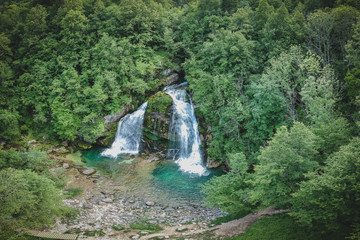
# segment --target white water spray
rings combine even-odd
[[[187,94],[184,89],[167,88],[165,93],[172,97],[174,111],[171,119],[170,128],[170,132],[171,140],[176,143],[176,148],[168,149],[168,156],[173,158],[179,166],[182,171],[202,175],[207,175],[208,173],[202,162],[202,156],[200,148],[201,144],[198,129],[198,124],[195,117],[193,105],[190,96],[189,97],[190,104],[186,100]]]
[[[104,150],[100,155],[115,158],[121,154],[131,154],[135,155],[139,153],[140,145],[141,138],[145,112],[148,102],[146,102],[140,106],[138,110],[131,114],[129,114],[124,117],[119,121],[118,126],[117,132],[113,143],[110,148]]]

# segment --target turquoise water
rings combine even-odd
[[[154,177],[153,181],[156,186],[170,192],[176,193],[177,194],[184,198],[195,199],[201,199],[200,189],[201,189],[199,185],[204,183],[214,176],[221,175],[222,170],[208,170],[210,175],[206,176],[201,176],[194,174],[186,173],[180,170],[178,165],[174,161],[170,160],[159,162],[156,167],[153,171],[152,174]]]
[[[82,157],[86,159],[86,166],[92,168],[96,168],[98,172],[108,176],[126,186],[129,192],[140,195],[151,196],[156,199],[162,198],[162,200],[169,201],[177,201],[189,201],[195,203],[201,201],[202,196],[200,192],[200,185],[208,181],[211,177],[221,175],[222,171],[219,169],[215,170],[209,169],[209,175],[205,176],[199,176],[195,174],[186,173],[181,171],[176,163],[172,160],[166,160],[150,163],[138,156],[121,156],[116,159],[113,159],[99,155],[105,148],[94,148],[82,152]]]

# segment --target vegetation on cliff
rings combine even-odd
[[[200,126],[206,133],[205,153],[211,159],[227,164],[231,169],[227,175],[216,177],[205,185],[206,200],[209,204],[233,213],[251,211],[259,207],[272,206],[291,209],[290,217],[304,226],[328,235],[343,228],[344,236],[359,236],[359,158],[358,154],[360,117],[360,1],[344,0],[315,1],[303,0],[95,0],[4,0],[0,5],[0,139],[4,143],[21,144],[26,136],[58,144],[64,142],[88,147],[102,135],[105,128],[103,116],[116,113],[125,106],[133,110],[164,86],[167,80],[160,73],[167,68],[176,69],[190,84],[189,89],[195,104],[199,106],[196,111]],[[20,220],[32,227],[34,220],[30,215],[36,216],[39,224],[53,219],[57,212],[56,183],[46,172],[48,161],[39,153],[29,152],[29,157],[13,151],[2,151],[0,165],[1,184],[0,197],[7,205],[0,205],[1,223]],[[161,93],[150,99],[149,110],[164,115],[170,104],[170,99]],[[50,205],[47,219],[41,218],[45,212],[39,205]],[[8,194],[12,187],[19,190],[15,195]],[[28,212],[21,210],[24,205],[32,205]],[[145,122],[153,130],[152,118]],[[25,197],[17,202],[10,199],[20,199],[17,194]],[[166,125],[160,127],[161,134]]]

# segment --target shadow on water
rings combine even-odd
[[[173,160],[165,160],[158,162],[154,162],[150,163],[138,156],[128,156],[124,155],[114,159],[99,155],[105,148],[94,148],[82,152],[82,157],[86,159],[86,166],[90,168],[96,168],[100,173],[108,176],[126,186],[129,193],[144,197],[145,196],[164,202],[174,201],[179,202],[190,202],[194,204],[200,203],[202,198],[199,185],[208,181],[211,177],[221,175],[222,171],[219,169],[215,170],[209,169],[209,176],[203,176],[182,172]]]

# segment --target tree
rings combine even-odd
[[[315,55],[309,53],[303,64],[301,66],[303,71],[307,72],[307,76],[304,80],[304,85],[302,86],[300,94],[305,105],[306,118],[310,120],[310,123],[315,124],[320,124],[325,122],[329,122],[332,116],[334,109],[336,98],[334,87],[337,83],[336,79],[332,70],[329,66],[322,68],[320,64],[320,59]]]
[[[333,231],[337,230],[341,227],[347,226],[360,221],[360,184],[359,186],[360,178],[360,138],[353,138],[349,144],[341,147],[339,151],[329,157],[326,162],[326,165],[321,172],[309,172],[306,176],[308,180],[301,183],[299,191],[293,194],[292,207],[292,211],[290,215],[298,219],[300,222],[309,226],[314,226]]]
[[[289,51],[281,53],[280,56],[272,58],[269,62],[270,66],[264,72],[262,76],[264,82],[266,81],[270,81],[277,86],[282,95],[281,97],[286,99],[286,109],[287,107],[286,116],[290,121],[296,121],[298,118],[297,113],[297,109],[299,101],[299,96],[298,92],[301,88],[304,77],[300,70],[300,66],[304,58],[300,47],[292,46]]]
[[[221,207],[223,211],[231,213],[240,213],[238,212],[246,213],[251,210],[254,206],[248,201],[248,191],[250,191],[249,184],[246,182],[249,176],[248,169],[248,165],[244,154],[240,153],[233,154],[229,154],[229,164],[231,171],[225,175],[214,177],[212,179],[202,186],[202,191],[206,196],[203,200],[210,206]]]
[[[333,31],[332,36],[335,47],[334,45],[332,50],[338,52],[339,56],[338,58],[341,62],[345,62],[346,51],[345,47],[347,43],[351,38],[354,32],[352,27],[359,22],[360,16],[360,12],[356,9],[352,7],[348,6],[340,6],[331,10],[331,14],[333,19]]]
[[[25,32],[23,37],[25,42],[28,44],[28,47],[32,46],[38,42],[43,36],[44,33],[47,29],[47,25],[46,18],[48,15],[47,11],[46,11],[45,7],[41,6],[42,5],[38,5],[35,7],[31,8],[29,12],[26,17],[24,29]]]
[[[184,64],[187,75],[187,79],[191,84],[194,94],[193,98],[194,102],[200,103],[200,111],[206,120],[207,124],[212,126],[213,139],[209,145],[208,154],[214,159],[224,160],[225,152],[235,152],[239,149],[244,148],[244,143],[240,133],[242,122],[246,115],[242,102],[244,97],[242,94],[245,80],[256,67],[255,61],[252,55],[253,49],[253,42],[246,39],[240,31],[234,32],[226,30],[222,30],[216,34],[210,35],[210,40],[203,44],[203,48]]]
[[[1,203],[0,210],[0,230],[16,229],[20,227],[41,227],[53,223],[56,215],[61,215],[61,205],[60,196],[55,186],[53,181],[43,176],[38,175],[30,170],[16,170],[11,168],[0,171],[0,199]]]
[[[274,10],[274,8],[268,4],[267,0],[260,0],[259,3],[259,4],[255,11],[255,28],[257,31],[263,29],[271,15],[273,14]]]
[[[258,165],[255,166],[255,172],[252,176],[250,182],[252,190],[250,193],[250,199],[253,203],[261,201],[263,206],[271,206],[281,208],[288,208],[292,206],[291,195],[299,190],[299,184],[307,179],[306,173],[311,172],[318,168],[318,164],[314,158],[317,153],[317,148],[316,144],[317,138],[303,123],[295,122],[289,131],[285,126],[279,128],[272,139],[265,148],[261,148],[258,160]]]
[[[252,97],[248,104],[248,106],[251,116],[244,125],[247,131],[245,135],[254,146],[255,147],[251,147],[253,153],[258,151],[259,147],[264,145],[266,141],[272,137],[276,130],[278,128],[282,125],[286,124],[287,104],[287,100],[281,91],[280,85],[276,82],[274,80],[271,75],[264,75],[257,81],[253,80],[250,85],[247,94]]]
[[[333,29],[334,25],[334,20],[330,12],[321,10],[317,10],[309,15],[307,19],[307,23],[306,27],[307,31],[307,37],[308,43],[313,50],[318,55],[322,57],[326,64],[330,64],[331,58],[331,51],[330,51],[332,43],[331,33]]]
[[[12,168],[25,170],[28,169],[39,173],[48,170],[48,168],[54,165],[54,161],[49,158],[45,152],[35,151],[34,150],[27,152],[22,152],[11,150],[6,151],[0,151],[0,170],[7,168]]]

